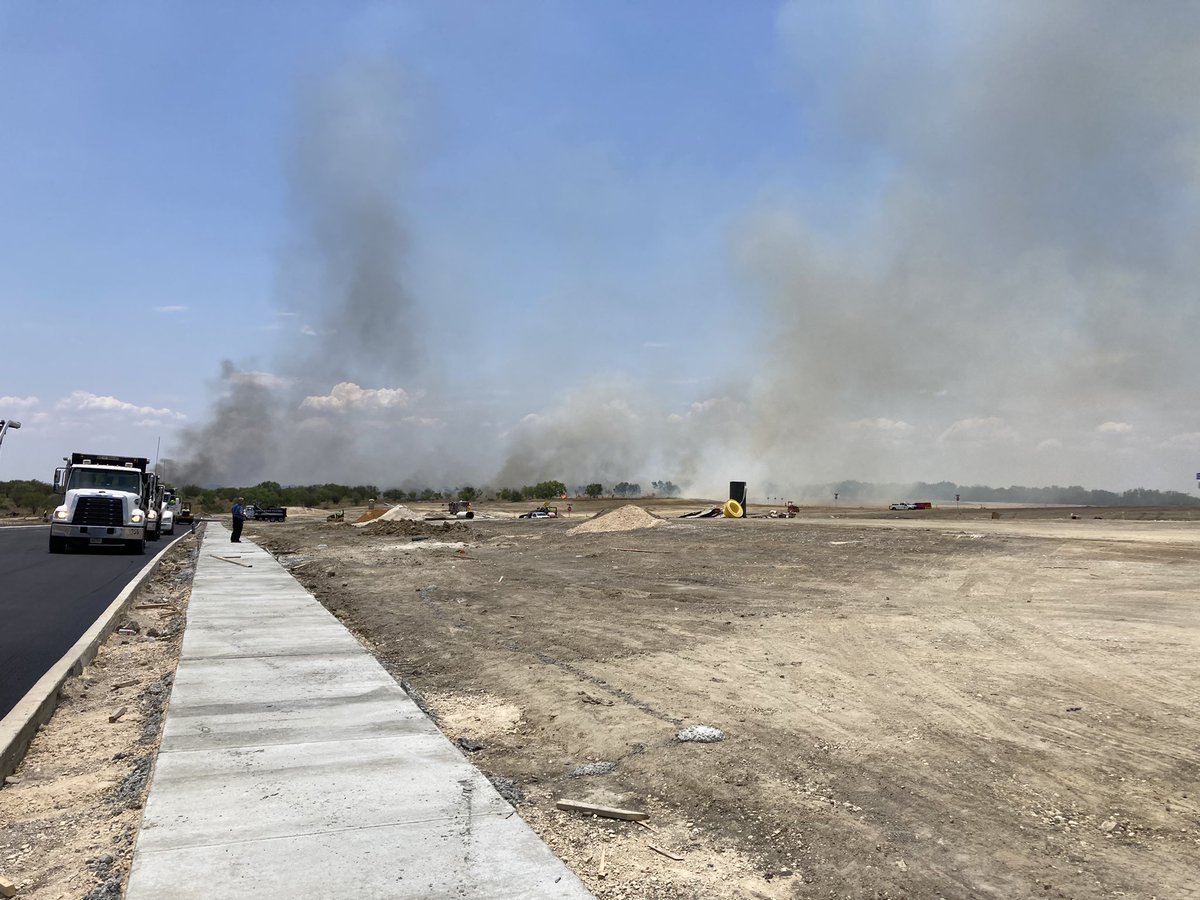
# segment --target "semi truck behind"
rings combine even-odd
[[[144,554],[146,545],[146,511],[142,505],[148,459],[99,454],[74,453],[65,458],[66,465],[55,470],[54,485],[56,491],[64,491],[64,503],[56,508],[51,515],[49,549],[50,553],[61,553],[71,546],[121,545],[129,553]]]

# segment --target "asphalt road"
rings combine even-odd
[[[169,537],[148,545],[146,555],[126,555],[118,549],[100,548],[90,551],[51,555],[48,551],[49,527],[0,527],[0,718],[4,717],[48,669],[80,638],[136,574],[170,542]]]

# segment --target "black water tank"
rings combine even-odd
[[[747,505],[748,503],[746,482],[735,481],[731,481],[729,485],[729,498],[735,500],[741,505],[743,512],[743,518],[747,513]]]

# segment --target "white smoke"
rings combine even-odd
[[[779,489],[846,478],[1174,486],[1200,431],[1200,417],[1186,387],[1200,381],[1197,237],[1200,223],[1200,12],[1190,5],[1088,1],[827,5],[796,1],[779,15],[779,48],[813,156],[842,189],[836,221],[801,189],[773,202],[749,196],[729,240],[729,263],[741,287],[744,319],[765,329],[743,349],[746,377],[711,388],[690,406],[629,375],[596,375],[563,388],[550,406],[494,412],[447,378],[428,352],[427,315],[441,298],[413,297],[404,276],[408,241],[397,201],[408,179],[422,101],[396,68],[375,62],[348,66],[306,92],[290,162],[294,231],[280,276],[281,307],[301,309],[308,332],[281,347],[277,384],[227,370],[213,423],[193,431],[198,477],[223,481],[279,480],[523,484],[555,477],[569,484],[668,479],[711,494],[732,478]],[[502,397],[512,386],[492,377],[487,394]],[[817,163],[797,157],[795,180]],[[697,355],[723,351],[717,337]],[[240,433],[252,421],[255,440]]]

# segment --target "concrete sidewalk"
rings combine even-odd
[[[544,844],[346,629],[267,553],[248,541],[233,547],[223,526],[209,521],[196,570],[182,651],[129,881],[128,900],[213,897],[294,898],[301,895],[370,898],[591,898],[581,882]],[[232,557],[249,568],[214,557]]]

